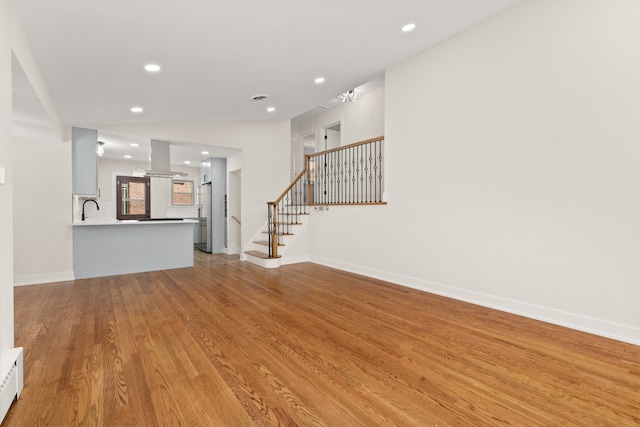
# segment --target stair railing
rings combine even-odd
[[[313,176],[308,180],[310,184],[306,194],[312,205],[375,204],[384,204],[383,199],[383,154],[384,136],[371,139],[306,156],[306,169],[312,171]]]
[[[300,215],[308,214],[308,205],[305,198],[305,178],[307,170],[305,169],[300,173],[276,201],[267,203],[268,207],[268,252],[269,258],[278,258],[278,252],[279,236],[293,234],[291,229],[293,225],[300,224]]]
[[[268,258],[278,258],[279,236],[292,234],[292,226],[301,223],[300,215],[308,214],[308,206],[386,204],[383,200],[383,154],[384,136],[379,137],[305,156],[305,168],[275,202],[268,202]]]

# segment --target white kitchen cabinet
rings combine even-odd
[[[201,172],[200,181],[203,185],[203,183],[211,182],[212,180],[212,159],[210,158],[201,162]]]
[[[97,152],[96,148],[97,138],[97,130],[78,128],[73,127],[72,130],[72,192],[77,195],[92,196],[97,196],[98,191],[97,176]]]

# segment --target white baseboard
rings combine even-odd
[[[359,266],[319,257],[310,257],[309,261],[334,268],[389,282],[395,284],[439,295],[455,299],[546,322],[640,346],[640,328],[596,318],[505,298],[458,288],[438,283],[365,267]]]
[[[309,256],[305,254],[306,255],[291,256],[291,257],[284,255],[281,260],[281,265],[296,264],[296,263],[309,262]]]
[[[22,286],[39,284],[59,282],[70,281],[75,279],[73,271],[65,271],[67,272],[62,272],[32,275],[14,276],[14,286]]]

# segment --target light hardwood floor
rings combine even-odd
[[[571,330],[308,263],[267,270],[239,261],[236,256],[196,254],[196,267],[15,288],[16,344],[25,348],[25,387],[20,400],[14,403],[2,426],[242,426],[246,425],[403,426],[465,426],[640,425],[640,347]]]

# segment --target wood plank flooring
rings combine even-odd
[[[21,399],[13,404],[2,426],[295,426],[463,426],[640,425],[640,347],[622,343],[308,263],[267,270],[226,255],[210,255],[196,251],[196,267],[15,288],[16,344],[25,348],[25,386]]]

